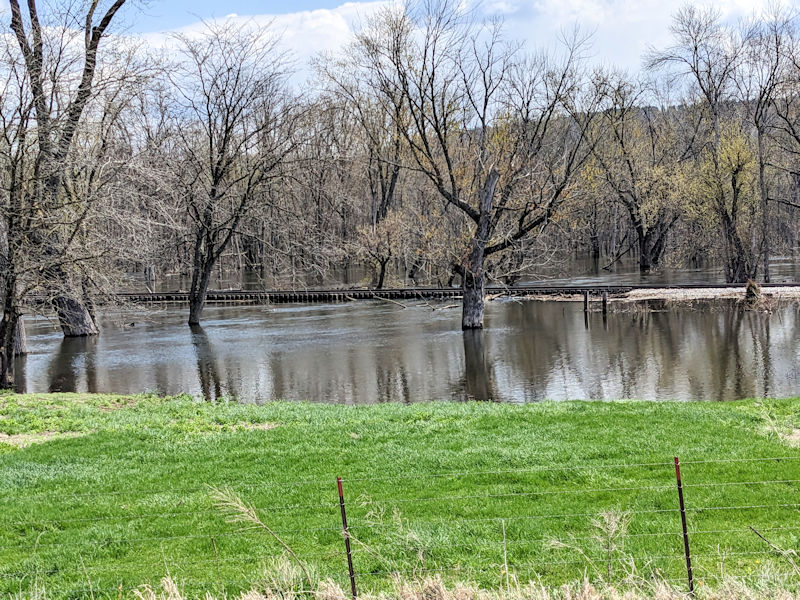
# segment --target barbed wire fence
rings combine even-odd
[[[234,526],[209,499],[209,485],[154,489],[132,487],[55,495],[48,492],[3,497],[5,518],[0,516],[0,588],[6,595],[41,586],[51,597],[118,596],[147,582],[157,586],[159,576],[170,575],[187,591],[231,593],[271,584],[265,563],[281,554],[278,537],[320,578],[333,580],[353,596],[390,585],[392,577],[416,579],[437,575],[446,581],[465,581],[494,588],[533,581],[555,585],[587,578],[606,583],[658,580],[689,591],[724,579],[749,581],[767,572],[791,584],[800,582],[795,550],[800,544],[800,456],[785,456],[603,464],[591,463],[433,473],[391,473],[370,477],[335,477],[289,481],[224,481],[223,485],[252,506],[269,527],[269,535],[259,528]],[[58,517],[41,517],[62,506]]]

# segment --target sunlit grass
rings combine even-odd
[[[50,597],[82,596],[90,586],[95,597],[112,596],[145,583],[158,588],[161,578],[169,574],[185,595],[235,593],[250,589],[287,545],[316,579],[330,579],[349,590],[335,477],[343,476],[358,584],[366,589],[389,589],[393,572],[414,580],[439,573],[445,582],[470,581],[494,590],[512,573],[520,583],[532,579],[548,586],[588,579],[612,586],[634,575],[648,582],[654,577],[680,587],[686,579],[672,456],[681,456],[696,579],[710,587],[721,577],[758,577],[764,570],[793,577],[792,564],[750,531],[752,525],[780,549],[791,551],[800,547],[799,507],[800,453],[791,436],[800,426],[800,399],[724,403],[576,402],[519,406],[471,403],[350,407],[288,403],[261,406],[197,402],[187,397],[168,399],[98,395],[0,395],[0,550],[0,592],[13,594],[44,588]],[[216,505],[212,487],[229,491],[246,504],[270,531],[232,520]],[[624,523],[624,535],[609,536],[598,523]],[[789,456],[780,462],[750,459]]]

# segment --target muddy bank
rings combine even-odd
[[[732,288],[659,288],[637,289],[619,294],[609,294],[608,299],[608,311],[624,311],[637,310],[660,311],[676,308],[694,308],[698,309],[739,307],[760,310],[769,310],[786,303],[800,303],[800,286],[776,287],[761,288],[761,300],[753,305],[745,304],[745,286]],[[529,296],[524,299],[543,301],[556,301],[583,302],[583,294],[553,294],[544,296]],[[589,295],[589,310],[593,312],[601,310],[601,298],[598,294]]]

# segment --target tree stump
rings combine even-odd
[[[762,302],[763,298],[760,286],[752,279],[748,279],[745,294],[745,305],[750,308],[759,306]]]

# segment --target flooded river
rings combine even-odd
[[[387,302],[359,302],[331,305],[280,305],[272,307],[207,307],[203,327],[192,330],[185,324],[186,308],[169,308],[148,314],[106,316],[99,338],[64,339],[51,322],[43,318],[26,319],[30,355],[19,364],[19,389],[29,392],[66,391],[132,393],[150,391],[167,394],[187,393],[210,399],[225,397],[255,403],[279,399],[352,404],[476,399],[523,403],[547,399],[613,399],[617,398],[726,400],[747,397],[800,395],[800,308],[786,306],[770,314],[724,309],[637,313],[583,314],[580,302],[501,301],[488,303],[484,331],[461,333],[459,308],[446,308],[446,304],[409,303],[406,309]]]

